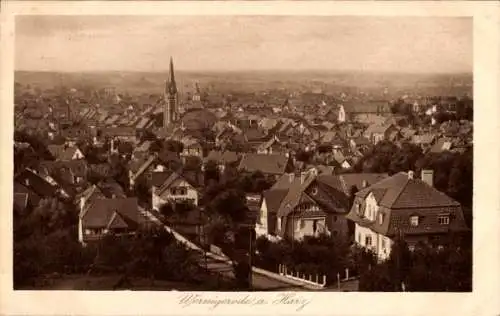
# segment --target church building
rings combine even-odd
[[[164,95],[164,107],[163,111],[164,117],[163,127],[166,128],[178,119],[178,93],[176,84],[175,79],[173,63],[173,60],[171,56],[170,61],[169,77],[166,83]]]

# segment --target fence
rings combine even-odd
[[[278,268],[279,274],[288,278],[308,283],[323,288],[327,285],[327,276],[324,274],[312,274],[302,273],[298,271],[294,271],[286,266],[287,265],[280,264]],[[340,289],[340,283],[352,280],[353,278],[349,276],[349,269],[346,268],[343,277],[339,272],[337,275],[337,284]]]
[[[294,271],[290,269],[285,265],[280,264],[278,268],[279,272],[279,274],[288,278],[312,284],[320,287],[324,287],[326,286],[326,282],[327,280],[326,275],[322,274],[323,275],[317,274],[311,274],[301,273],[297,271]]]

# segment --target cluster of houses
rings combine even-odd
[[[149,221],[148,212],[161,212],[166,205],[188,204],[189,208],[186,215],[168,217],[169,223],[191,238],[201,238],[204,222],[201,201],[205,186],[204,169],[209,162],[214,162],[221,174],[230,166],[242,173],[260,172],[275,182],[269,190],[247,195],[248,207],[256,213],[255,228],[257,234],[273,239],[286,238],[299,239],[309,235],[349,236],[357,243],[372,250],[382,259],[388,257],[394,237],[403,233],[412,248],[418,241],[439,242],[439,237],[451,231],[467,231],[460,205],[434,188],[432,170],[423,170],[420,176],[411,171],[396,174],[340,173],[335,170],[349,169],[372,147],[383,140],[398,144],[409,142],[419,145],[425,152],[463,151],[472,145],[472,123],[468,121],[450,121],[437,126],[411,126],[404,117],[391,114],[389,102],[375,100],[361,101],[351,100],[327,105],[325,101],[301,107],[290,100],[279,106],[228,104],[222,107],[203,108],[199,94],[194,93],[192,108],[185,107],[178,121],[168,126],[161,126],[162,107],[152,104],[138,108],[131,105],[122,108],[91,105],[83,106],[74,119],[60,120],[47,114],[48,139],[64,138],[63,144],[52,144],[47,147],[54,159],[41,162],[36,168],[25,169],[14,176],[14,204],[17,209],[34,208],[42,198],[60,198],[75,205],[79,213],[79,239],[83,244],[98,239],[105,233],[130,233]],[[110,176],[113,172],[113,159],[120,155],[119,145],[125,143],[131,144],[132,154],[126,157],[128,184],[119,184]],[[84,138],[105,151],[108,163],[88,163],[83,150],[76,143]],[[161,141],[174,140],[182,143],[182,151],[152,151],[154,140],[142,138],[143,133],[150,133]],[[148,192],[147,202],[130,195],[138,183],[144,183]],[[423,105],[415,101],[412,108],[416,112],[434,111],[434,105]],[[200,169],[185,168],[188,157],[196,157],[200,163]],[[107,180],[92,183],[91,174]],[[305,153],[313,157],[308,162],[298,156]],[[35,150],[24,144],[15,144],[26,150]]]
[[[413,171],[401,172],[394,175],[365,173],[332,175],[319,173],[314,168],[307,172],[284,174],[271,189],[264,192],[260,209],[260,215],[256,224],[257,235],[265,236],[272,240],[283,238],[301,239],[305,236],[317,236],[324,234],[335,236],[341,235],[353,239],[358,245],[372,250],[381,261],[389,257],[395,238],[403,236],[411,250],[420,242],[432,244],[438,246],[446,242],[450,232],[460,234],[469,232],[460,204],[433,187],[433,170],[422,170],[420,178]]]

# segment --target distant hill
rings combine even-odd
[[[373,90],[378,90],[387,87],[391,90],[408,90],[412,92],[422,91],[432,95],[434,91],[444,94],[455,94],[472,93],[472,74],[412,74],[390,73],[360,72],[308,71],[264,71],[196,72],[176,71],[179,90],[192,90],[194,82],[198,82],[200,86],[205,89],[223,92],[230,91],[259,91],[273,89],[302,90],[320,90],[328,92],[350,88]],[[117,71],[101,72],[86,72],[80,73],[15,71],[15,81],[24,85],[28,84],[44,89],[62,85],[78,88],[84,86],[90,86],[96,88],[115,87],[118,92],[141,93],[156,93],[162,91],[167,72],[121,72]]]

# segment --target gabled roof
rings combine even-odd
[[[49,175],[56,171],[65,170],[70,170],[73,175],[77,176],[82,177],[86,176],[88,167],[87,161],[83,160],[67,160],[65,161],[42,161],[40,164],[40,168],[44,169]]]
[[[403,171],[394,175],[356,193],[356,196],[366,197],[371,192],[376,189],[378,190],[378,196],[382,196],[382,190],[384,192],[379,204],[384,207],[391,209],[416,208],[449,207],[447,206],[459,206],[460,204],[445,194],[430,186],[419,178],[409,179],[408,174]]]
[[[281,174],[285,173],[287,165],[289,159],[286,155],[282,154],[265,154],[245,153],[240,162],[238,169],[247,171],[249,172],[260,171],[265,174]]]
[[[258,150],[266,150],[273,146],[274,144],[283,145],[278,139],[276,136],[272,136],[268,141],[262,143],[258,146]]]
[[[164,182],[159,187],[157,193],[157,195],[163,195],[171,186],[176,180],[183,180],[190,184],[194,189],[197,185],[197,183],[193,183],[191,177],[185,176],[184,173],[186,171],[180,170],[178,171],[172,172]]]
[[[147,160],[139,167],[137,171],[133,172],[131,179],[134,180],[136,179],[142,174],[156,161],[157,161],[157,155],[155,154],[150,156],[149,156]]]
[[[139,220],[138,203],[137,198],[98,198],[89,203],[85,210],[81,215],[82,223],[85,228],[105,228],[114,225],[123,226],[123,223],[126,223],[126,227],[131,228],[135,228],[138,224]],[[120,217],[117,219],[117,214]]]
[[[47,148],[54,158],[57,160],[65,161],[73,159],[74,154],[75,154],[78,149],[76,146],[73,146],[57,145],[52,144],[47,146]]]
[[[453,146],[453,143],[451,139],[445,138],[441,138],[436,141],[436,143],[431,147],[430,152],[433,153],[438,153],[444,151],[450,150]]]
[[[57,191],[57,187],[51,184],[41,177],[30,170],[26,169],[18,175],[16,176],[15,180],[21,184],[41,197],[52,197],[56,195]]]
[[[294,211],[295,207],[297,207],[301,201],[307,201],[314,202],[314,200],[307,195],[305,191],[309,186],[315,179],[316,177],[310,173],[307,173],[302,181],[299,177],[299,181],[295,181],[290,187],[287,192],[287,194],[282,201],[278,210],[277,215],[279,217],[285,217],[289,214]]]
[[[106,228],[109,229],[116,229],[127,228],[128,226],[125,219],[116,211],[112,214],[111,218],[108,223]]]
[[[333,188],[339,191],[344,193],[346,195],[350,195],[351,187],[355,187],[359,190],[363,189],[363,182],[366,182],[367,186],[377,183],[383,179],[388,177],[388,175],[384,173],[344,173],[346,174],[334,175],[318,175],[318,181],[324,183]]]
[[[205,162],[212,161],[213,161],[220,164],[229,164],[237,162],[239,160],[239,156],[236,152],[228,151],[221,151],[211,150],[208,155],[204,158]]]
[[[170,177],[173,172],[174,171],[167,170],[169,171],[154,172],[152,173],[151,186],[155,187],[159,187]]]

